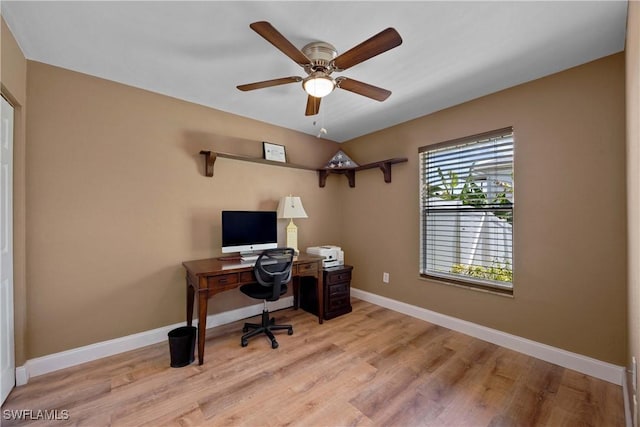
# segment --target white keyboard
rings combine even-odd
[[[228,264],[224,264],[222,267],[223,270],[237,269],[239,268],[254,267],[255,263],[255,259],[254,261],[236,263]]]
[[[251,267],[252,269],[255,265],[256,260],[257,262],[257,257],[255,260],[251,261],[229,264],[225,264],[222,266],[222,270],[226,270],[233,269]],[[263,263],[263,265],[275,264],[278,262],[275,260],[268,260]]]

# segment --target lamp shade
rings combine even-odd
[[[278,218],[285,218],[289,219],[294,218],[308,218],[301,201],[299,197],[290,195],[281,198],[278,206],[277,213]]]

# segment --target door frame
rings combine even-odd
[[[15,116],[16,109],[6,97],[0,95],[0,119],[4,122],[6,113],[10,111],[7,123],[0,127],[0,187],[0,198],[0,268],[0,329],[2,333],[0,337],[0,404],[4,402],[16,384],[15,353],[14,287],[13,272],[13,156]],[[4,158],[1,153],[9,153]]]

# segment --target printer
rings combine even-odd
[[[308,254],[320,256],[324,257],[323,264],[323,268],[332,267],[337,266],[344,265],[344,253],[339,246],[324,245],[324,246],[309,247],[305,250]]]

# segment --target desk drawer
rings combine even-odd
[[[231,273],[233,274],[228,274],[210,277],[208,279],[208,288],[212,288],[225,287],[229,285],[234,285],[238,283],[239,279],[238,273]]]
[[[318,264],[315,262],[311,263],[298,264],[297,267],[298,275],[311,275],[317,272],[318,270]]]
[[[326,275],[326,279],[329,284],[344,282],[350,282],[351,280],[351,270],[348,271],[334,272],[333,272]]]
[[[326,308],[327,313],[331,313],[337,311],[343,310],[350,306],[350,295],[344,295],[340,297],[333,297],[328,303]]]
[[[342,283],[330,285],[329,284],[327,288],[328,290],[328,294],[330,297],[334,295],[345,294],[350,294],[350,286],[349,282],[345,282],[347,283]]]

